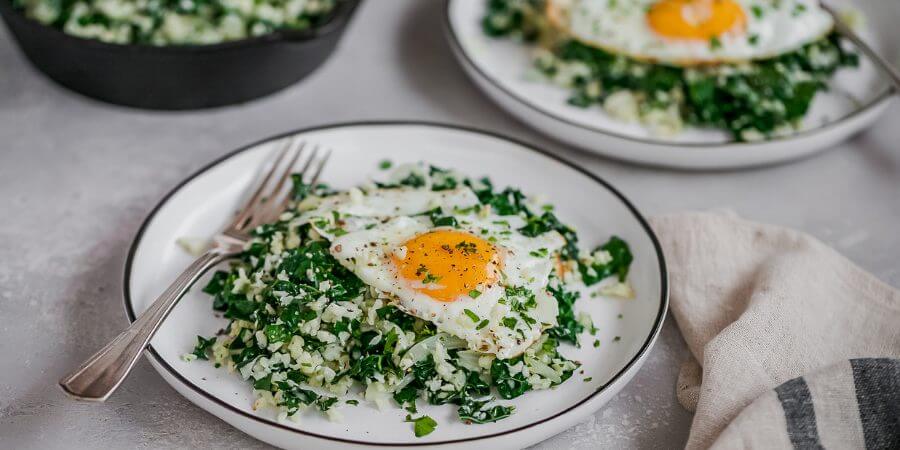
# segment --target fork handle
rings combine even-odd
[[[61,379],[59,383],[63,390],[76,399],[101,402],[106,400],[116,389],[129,373],[155,333],[176,303],[199,277],[208,270],[234,255],[213,251],[207,251],[190,265],[153,303],[143,314],[125,330],[73,372]]]

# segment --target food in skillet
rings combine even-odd
[[[71,35],[118,44],[181,45],[195,45],[212,44],[264,35],[280,29],[304,30],[316,27],[325,21],[339,0],[76,0],[13,0],[14,6],[24,11],[27,16],[47,25],[56,27]]]
[[[202,338],[188,360],[207,358],[250,381],[257,397],[254,408],[275,407],[281,419],[299,419],[304,409],[318,409],[338,421],[340,408],[368,400],[380,408],[405,407],[418,437],[433,431],[436,421],[417,412],[417,402],[455,405],[459,419],[467,423],[490,423],[513,415],[513,406],[498,403],[498,399],[514,399],[532,390],[547,389],[567,381],[580,364],[565,357],[562,344],[577,345],[581,332],[596,332],[590,317],[574,310],[580,291],[629,299],[633,294],[626,278],[633,258],[627,244],[614,236],[590,253],[579,251],[576,231],[558,221],[550,205],[537,203],[514,188],[495,189],[488,179],[473,180],[446,170],[418,164],[398,167],[387,180],[336,193],[323,186],[295,185],[296,205],[275,223],[258,228],[240,261],[229,270],[216,273],[204,290],[214,296],[213,307],[231,321],[219,336]]]
[[[842,39],[833,31],[833,19],[813,0],[488,0],[482,29],[491,36],[518,38],[535,47],[534,65],[540,78],[572,89],[569,103],[579,107],[601,106],[613,118],[642,123],[657,135],[676,135],[685,124],[725,130],[738,140],[751,141],[794,132],[807,112],[817,92],[827,90],[827,83],[839,68],[857,66],[858,56],[844,48]]]

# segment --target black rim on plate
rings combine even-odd
[[[245,411],[229,404],[189,381],[164,360],[151,344],[146,348],[150,356],[174,378],[197,394],[227,410],[259,423],[310,437],[338,442],[368,446],[410,447],[444,445],[487,439],[514,433],[548,422],[564,415],[593,399],[617,381],[648,353],[652,344],[659,335],[668,306],[668,284],[666,264],[658,239],[646,220],[622,194],[604,180],[588,171],[556,155],[519,140],[497,133],[470,127],[423,121],[359,121],[312,127],[287,132],[255,142],[228,153],[200,169],[181,182],[165,195],[151,211],[140,227],[129,249],[125,265],[123,289],[124,306],[129,323],[133,323],[137,317],[133,308],[130,290],[130,282],[133,261],[144,234],[160,209],[167,204],[168,200],[190,182],[234,156],[272,141],[299,134],[322,130],[366,126],[417,126],[459,131],[481,135],[515,144],[524,150],[541,154],[587,177],[605,188],[623,203],[642,227],[652,242],[656,253],[660,272],[660,287],[661,291],[660,306],[652,328],[639,350],[608,382],[585,398],[559,412],[513,429],[477,437],[430,442],[414,443],[369,442],[335,437],[301,430]]]
[[[468,54],[461,43],[450,17],[450,9],[453,2],[459,0],[445,0],[443,11],[443,23],[448,40],[455,53],[462,59],[462,63],[475,71],[478,75],[507,96],[528,109],[570,126],[624,140],[649,145],[664,147],[691,148],[713,148],[726,146],[739,148],[757,146],[774,142],[788,141],[797,138],[808,137],[828,131],[842,123],[863,114],[878,106],[891,97],[895,92],[894,87],[888,87],[871,101],[848,114],[838,119],[815,128],[783,136],[777,136],[761,142],[747,142],[732,140],[714,143],[708,142],[673,142],[630,136],[599,128],[594,128],[558,115],[517,94],[483,70]]]

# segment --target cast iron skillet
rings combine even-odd
[[[10,0],[0,0],[0,14],[27,57],[36,67],[58,83],[82,94],[111,103],[150,109],[182,110],[212,107],[244,102],[282,89],[300,80],[321,65],[332,52],[361,0],[340,0],[329,20],[317,28],[303,31],[278,31],[264,36],[212,45],[176,46],[122,45],[75,37],[26,17],[22,12],[13,9]]]

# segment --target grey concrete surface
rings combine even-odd
[[[146,112],[101,104],[60,88],[35,71],[22,57],[4,28],[0,33],[0,448],[255,448],[266,447],[180,397],[142,360],[115,396],[102,405],[69,401],[56,386],[56,380],[126,326],[120,294],[126,250],[144,216],[173,185],[212,159],[243,144],[290,129],[331,122],[374,119],[423,119],[478,126],[526,139],[579,163],[615,184],[647,214],[693,209],[730,208],[748,218],[799,228],[819,237],[891,285],[900,285],[900,130],[896,103],[874,128],[840,147],[811,159],[777,167],[738,172],[686,173],[629,166],[581,153],[549,140],[522,126],[482,96],[454,61],[440,30],[440,1],[366,1],[335,57],[305,82],[273,96],[241,106],[190,113]],[[639,448],[677,448],[685,442],[692,416],[677,405],[674,394],[675,376],[687,350],[671,318],[643,370],[607,407],[583,423],[535,447],[540,449]]]

